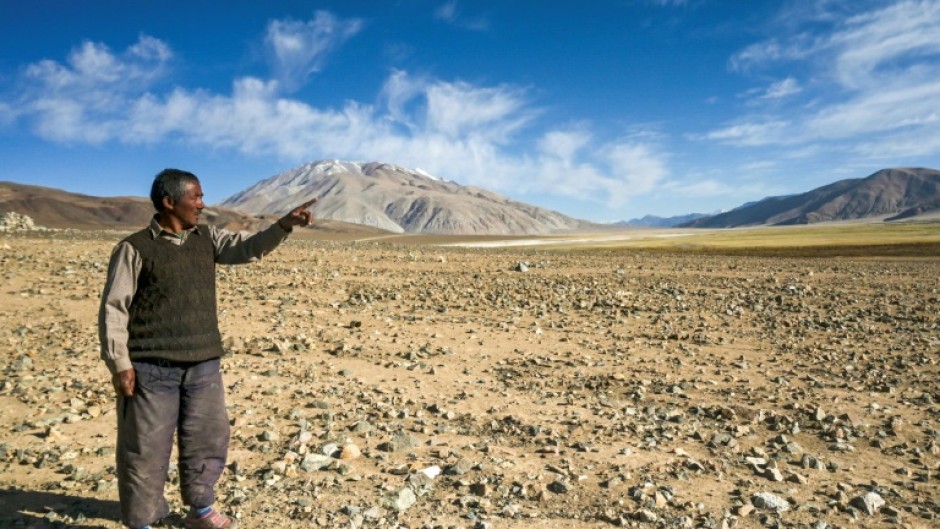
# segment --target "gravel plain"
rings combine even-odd
[[[933,258],[802,258],[520,248],[468,248],[364,242],[290,240],[260,263],[218,269],[220,319],[227,353],[223,363],[233,432],[230,463],[217,491],[225,508],[251,528],[759,528],[940,527],[940,260]],[[119,528],[114,463],[114,400],[106,369],[98,357],[96,311],[111,248],[124,235],[116,232],[35,231],[0,235],[0,527]],[[170,469],[166,495],[181,512],[175,469]]]

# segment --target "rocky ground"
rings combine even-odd
[[[290,240],[261,263],[218,270],[221,323],[228,355],[223,361],[233,430],[231,461],[219,487],[221,502],[247,528],[575,528],[940,527],[940,373],[940,262],[936,259],[825,259],[511,249],[467,249],[383,244]],[[110,250],[122,234],[48,231],[0,235],[0,527],[119,528],[114,463],[114,399],[97,347],[97,308]],[[174,468],[166,490],[175,509],[181,510]]]

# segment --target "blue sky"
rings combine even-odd
[[[940,167],[940,1],[585,0],[193,1],[188,2],[32,0],[0,3],[0,180],[49,186],[98,196],[147,195],[153,175],[165,167],[183,168],[199,174],[209,204],[221,200],[259,181],[312,160],[331,159],[387,162],[422,170],[465,185],[475,185],[579,218],[607,222],[653,214],[663,216],[728,209],[770,195],[803,192],[840,179],[863,177],[888,166]]]

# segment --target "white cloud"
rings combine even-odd
[[[40,61],[26,68],[26,75],[28,79],[41,85],[44,91],[53,93],[64,91],[73,94],[84,89],[98,90],[103,88],[115,92],[139,92],[147,87],[150,83],[164,75],[166,66],[173,54],[162,41],[142,34],[137,42],[120,55],[114,55],[106,45],[86,41],[81,46],[70,53],[65,65],[49,60]]]
[[[311,74],[318,72],[322,67],[328,55],[350,38],[357,34],[363,27],[362,21],[357,19],[342,20],[325,11],[318,11],[313,20],[304,22],[291,20],[274,20],[269,22],[265,41],[271,57],[274,74],[286,90],[293,91],[303,85]]]
[[[277,158],[281,163],[297,164],[323,158],[388,161],[409,167],[420,167],[442,177],[503,192],[567,195],[614,206],[653,190],[668,173],[667,156],[657,147],[662,135],[634,134],[624,140],[609,142],[597,141],[586,123],[534,133],[530,130],[541,111],[532,104],[527,89],[510,85],[480,86],[461,81],[446,81],[395,71],[389,75],[374,105],[350,101],[337,108],[321,108],[284,94],[281,80],[246,77],[233,81],[230,94],[178,86],[162,91],[171,50],[158,40],[143,36],[138,44],[119,54],[100,44],[86,43],[70,55],[65,64],[47,60],[27,68],[19,98],[23,102],[21,119],[29,120],[39,137],[58,142],[100,144],[115,142],[130,144],[180,143],[195,149],[230,151],[252,156]],[[11,114],[8,104],[0,113]]]
[[[44,60],[27,67],[24,74],[26,87],[21,96],[19,116],[32,117],[34,129],[39,136],[56,141],[98,144],[110,140],[123,128],[127,118],[124,113],[136,98],[142,97],[150,86],[164,75],[172,53],[163,42],[148,36],[141,36],[136,43],[118,56],[102,44],[86,42],[70,53],[65,64]]]

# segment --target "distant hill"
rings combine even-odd
[[[142,228],[149,223],[154,211],[149,198],[137,197],[98,197],[68,192],[52,188],[7,182],[0,182],[0,214],[13,212],[30,217],[37,226],[58,229],[104,229],[133,230]],[[232,230],[256,231],[266,227],[277,219],[273,216],[253,216],[222,208],[211,207],[203,210],[205,222]],[[320,231],[335,233],[361,232],[388,233],[383,231],[344,223],[318,220],[312,227]]]
[[[802,194],[766,198],[723,213],[694,220],[681,225],[683,227],[724,228],[761,225],[795,225],[831,221],[852,220],[887,216],[891,220],[913,217],[936,212],[940,207],[940,171],[924,168],[894,168],[881,170],[865,178],[841,180]]]
[[[557,212],[519,202],[480,188],[461,185],[434,177],[419,169],[410,170],[390,164],[326,160],[310,163],[264,180],[220,202],[218,206],[241,211],[247,214],[281,214],[287,206],[314,197],[320,200],[311,208],[316,217],[372,226],[397,233],[454,234],[467,235],[498,234],[540,234],[589,228],[598,226]]]
[[[662,217],[651,215],[647,215],[641,218],[636,218],[617,222],[613,225],[629,227],[643,227],[670,228],[685,224],[710,215],[701,213],[694,213],[684,215],[668,217]]]

